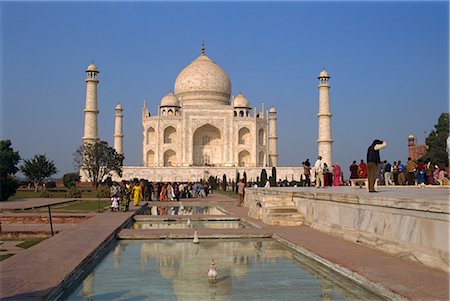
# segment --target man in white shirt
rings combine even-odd
[[[320,156],[318,156],[318,158],[314,166],[316,182],[316,188],[320,188],[320,187],[324,188],[324,177],[323,172],[322,157]]]

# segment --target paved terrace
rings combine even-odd
[[[244,207],[236,207],[234,199],[224,195],[214,194],[209,197],[198,201],[220,202],[220,206],[234,216],[242,218],[260,226],[260,229],[246,229],[227,231],[233,235],[260,235],[264,237],[271,234],[276,238],[303,252],[309,253],[326,264],[348,272],[356,279],[365,279],[409,300],[449,300],[449,274],[438,270],[432,269],[411,261],[395,257],[359,244],[340,239],[304,226],[292,227],[280,227],[268,226],[247,216],[248,209]],[[57,235],[0,263],[0,300],[45,300],[53,289],[62,286],[65,280],[85,262],[114,235],[120,231],[119,235],[133,237],[130,229],[119,230],[135,212],[133,211],[125,213],[117,213],[107,212],[96,216],[72,229],[65,230]],[[385,189],[382,193],[394,198],[405,199],[420,195],[425,200],[433,199],[448,200],[448,189],[416,189]],[[192,230],[172,230],[168,232],[164,230],[134,230],[135,238],[166,236],[192,237]],[[370,194],[364,190],[338,189],[329,188],[323,189],[305,188],[306,192],[349,193],[364,196]],[[208,230],[198,230],[200,239],[215,234]],[[217,234],[227,234],[222,230],[213,230]],[[46,275],[46,277],[40,277],[36,275]]]

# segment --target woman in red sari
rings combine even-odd
[[[336,163],[333,167],[333,186],[340,186],[341,179],[342,173],[341,174],[341,169],[338,163]]]

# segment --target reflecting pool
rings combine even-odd
[[[185,206],[181,205],[179,206],[169,205],[167,206],[150,206],[144,210],[142,214],[147,215],[159,216],[170,215],[172,216],[177,215],[192,215],[196,214],[201,215],[224,215],[226,214],[217,207],[197,205],[195,206]]]
[[[249,226],[237,220],[230,220],[226,221],[220,220],[206,220],[198,221],[194,220],[189,223],[183,220],[181,221],[143,221],[139,220],[134,222],[130,228],[135,229],[192,229],[196,230],[205,229],[243,229]]]
[[[119,241],[110,253],[104,259],[67,298],[71,300],[238,300],[382,300],[382,299],[298,253],[293,252],[271,239],[205,239],[194,245],[190,240],[175,240]],[[217,265],[218,279],[217,283],[209,283],[207,275],[211,258]]]

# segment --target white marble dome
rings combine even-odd
[[[115,110],[123,110],[123,107],[120,103],[116,105]]]
[[[238,108],[250,108],[250,104],[247,98],[241,94],[240,94],[235,97],[234,97],[232,102],[232,106]]]
[[[324,69],[320,72],[319,77],[319,78],[322,77],[329,77],[328,72]]]
[[[87,71],[98,71],[97,67],[95,66],[97,65],[91,64],[87,67]]]
[[[177,77],[175,82],[174,89],[175,94],[184,105],[204,105],[229,104],[229,101],[231,93],[231,83],[227,75],[222,68],[216,64],[204,54],[202,54],[190,64],[181,71]]]
[[[162,98],[161,101],[160,105],[163,106],[172,106],[179,107],[180,105],[180,103],[177,97],[171,92],[170,92]]]

